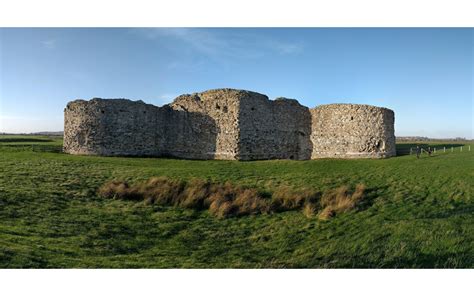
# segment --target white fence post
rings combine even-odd
[[[462,152],[463,145],[462,147],[461,145],[460,150]]]
[[[443,147],[444,153],[446,152],[446,147]]]
[[[454,152],[454,148],[452,146],[451,148],[451,152]]]
[[[434,147],[434,153],[436,153],[436,147]]]

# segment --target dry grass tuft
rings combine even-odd
[[[302,211],[304,215],[308,218],[310,218],[314,216],[317,211],[317,206],[315,204],[307,203],[304,207]]]
[[[366,187],[362,184],[358,184],[352,193],[347,186],[343,186],[333,190],[328,191],[322,195],[321,202],[322,210],[318,216],[321,220],[326,220],[340,213],[344,213],[354,209],[361,200],[363,199]]]
[[[99,195],[109,198],[128,200],[139,200],[143,197],[137,192],[136,188],[131,188],[127,182],[123,182],[114,180],[103,185],[99,190]]]
[[[318,214],[318,218],[321,220],[326,220],[330,219],[330,218],[335,216],[335,213],[332,207],[326,207]]]
[[[237,211],[236,206],[230,201],[225,201],[221,203],[215,214],[218,218],[222,218],[227,217],[234,215],[232,214]]]
[[[155,177],[150,179],[146,182],[142,184],[139,184],[137,189],[142,195],[145,200],[150,199],[155,203],[163,205],[178,205],[182,198],[182,193],[185,187],[186,183],[182,181],[175,180],[162,177]]]
[[[352,196],[352,199],[357,203],[363,199],[366,190],[366,186],[363,184],[357,184],[354,192]]]
[[[146,181],[132,186],[126,182],[118,181],[111,181],[99,188],[98,193],[101,197],[129,200],[142,200],[149,205],[155,204],[177,206],[199,210],[208,209],[210,213],[220,218],[235,216],[254,215],[259,214],[292,210],[301,210],[306,217],[313,217],[319,212],[318,219],[326,220],[338,214],[354,209],[364,196],[365,186],[361,184],[357,185],[353,193],[346,185],[323,193],[313,190],[301,190],[297,191],[287,186],[277,187],[271,195],[262,193],[255,189],[236,185],[229,182],[223,183],[215,183],[198,179],[193,179],[187,182],[163,177],[154,177]]]
[[[253,189],[245,189],[239,192],[233,202],[238,209],[238,215],[247,215],[263,213],[268,213],[270,210],[270,206],[267,200],[262,198],[259,194],[257,190]]]
[[[185,185],[187,185],[182,193],[184,197],[181,201],[180,205],[186,208],[203,209],[205,208],[204,204],[209,195],[211,185],[209,181],[205,181],[197,179],[193,179]]]
[[[319,207],[319,203],[321,194],[319,191],[309,190],[296,191],[291,188],[286,186],[282,186],[274,191],[272,197],[272,209],[275,211],[285,211],[290,210],[305,209],[306,207],[311,208],[315,210]]]

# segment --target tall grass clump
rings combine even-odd
[[[277,188],[270,194],[261,192],[254,188],[236,185],[229,182],[221,183],[214,183],[207,180],[193,179],[189,181],[176,180],[164,177],[153,177],[146,181],[130,186],[127,182],[119,181],[111,181],[99,188],[98,193],[101,197],[128,200],[142,200],[147,204],[154,204],[176,206],[199,210],[208,210],[213,215],[220,218],[249,215],[263,214],[294,210],[301,210],[305,216],[310,217],[317,215],[319,219],[326,220],[338,214],[354,209],[359,202],[364,197],[365,185],[357,185],[353,192],[346,186],[324,192],[313,190],[296,190],[287,186],[281,186]]]
[[[119,181],[114,180],[105,184],[99,188],[98,193],[102,197],[118,199],[127,200],[141,200],[143,197],[142,193],[138,191],[138,188],[134,187],[130,187],[127,182]]]
[[[355,208],[363,198],[366,189],[364,184],[358,184],[352,193],[347,186],[343,186],[336,189],[327,191],[322,195],[320,203],[323,210],[320,212],[318,217],[322,220],[326,220],[338,214],[347,212]]]

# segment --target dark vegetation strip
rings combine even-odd
[[[17,138],[14,137],[10,138],[0,138],[0,143],[8,143],[27,142],[54,142],[54,140],[50,139],[32,138],[28,137],[22,138]]]
[[[286,186],[277,187],[272,193],[260,191],[254,188],[235,185],[229,182],[217,183],[199,179],[194,179],[189,181],[177,180],[164,177],[153,177],[146,181],[132,185],[124,181],[111,181],[100,187],[98,191],[99,195],[106,198],[111,198],[124,200],[143,201],[147,204],[155,204],[188,208],[200,210],[208,210],[212,214],[220,218],[280,212],[294,210],[301,210],[305,216],[310,217],[317,215],[319,219],[325,220],[340,214],[357,208],[364,198],[366,189],[363,184],[357,185],[354,189],[344,186],[323,192],[312,190],[304,190],[298,191]]]
[[[63,151],[61,146],[54,145],[36,144],[6,144],[4,145],[0,145],[0,151],[17,152],[25,151],[40,152],[62,153]]]

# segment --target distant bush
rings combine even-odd
[[[197,179],[186,181],[172,179],[164,177],[153,177],[146,181],[131,186],[125,181],[109,181],[99,188],[98,193],[101,197],[126,200],[143,201],[147,204],[155,204],[175,206],[200,210],[207,210],[218,218],[271,213],[293,210],[301,210],[305,216],[312,217],[316,215],[320,220],[326,220],[340,213],[346,212],[356,208],[357,204],[364,198],[365,186],[360,184],[352,191],[346,186],[327,191],[323,193],[315,190],[295,190],[287,186],[282,186],[275,189],[271,194],[259,191],[254,188],[236,185],[229,182],[218,183]]]

